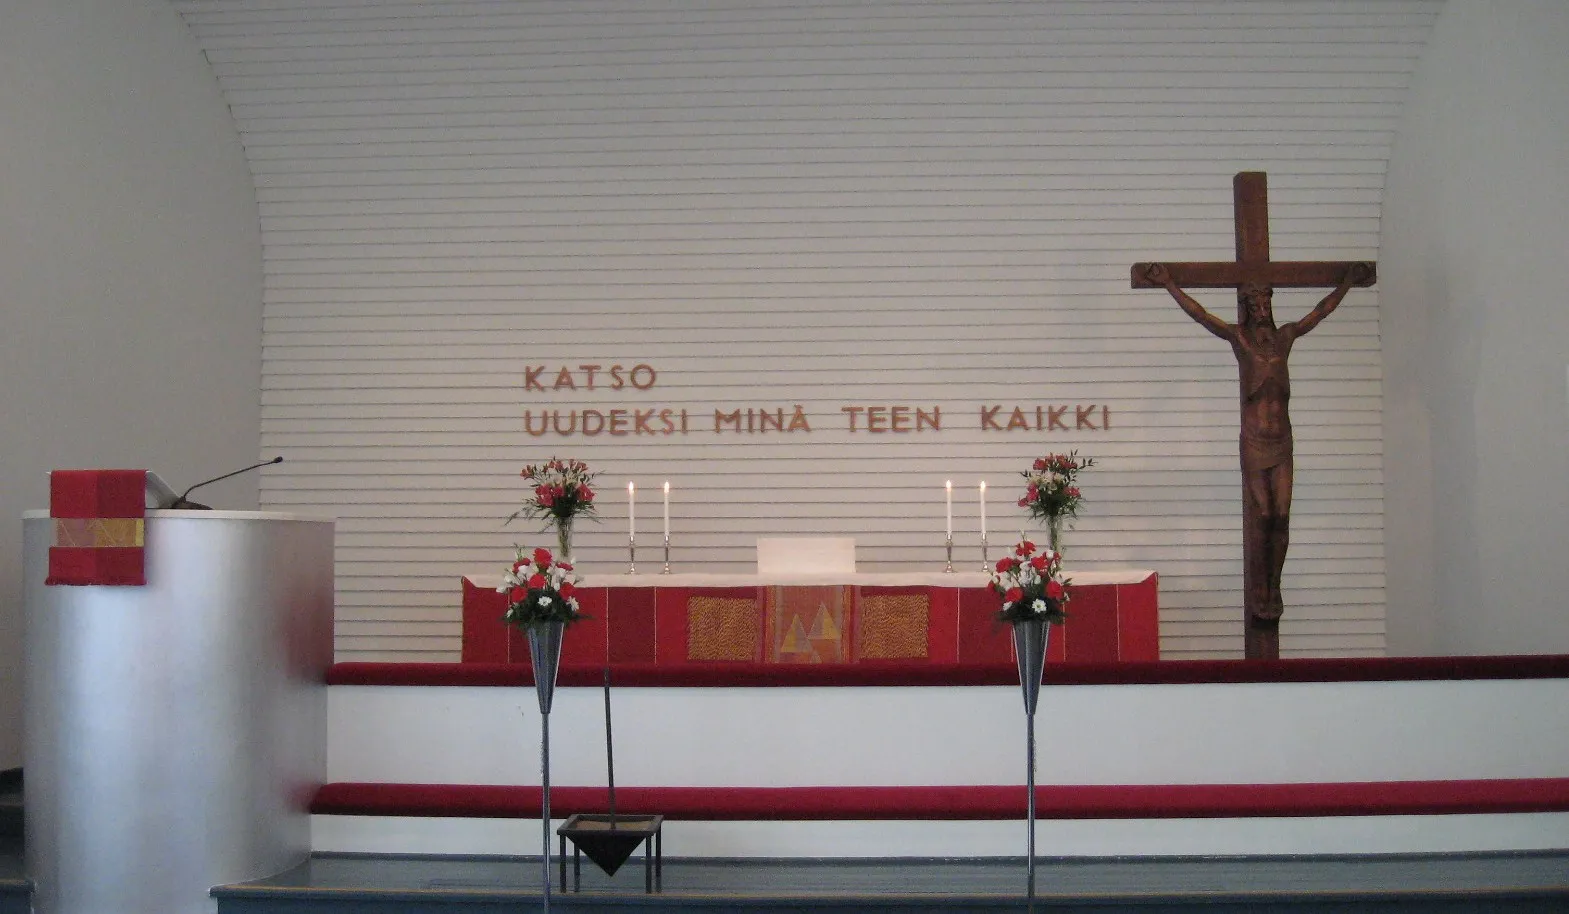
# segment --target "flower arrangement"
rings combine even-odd
[[[503,576],[503,582],[497,591],[508,595],[508,607],[503,616],[503,622],[524,627],[540,623],[557,622],[570,623],[583,618],[574,593],[578,580],[569,562],[557,560],[548,549],[537,548],[530,551],[518,546],[516,562]]]
[[[1070,600],[1070,581],[1063,575],[1060,554],[1048,548],[1039,548],[1026,538],[1018,543],[1012,554],[998,560],[988,585],[1003,600],[997,619],[1010,623],[1042,619],[1052,623],[1061,623],[1066,617],[1064,607]]]
[[[533,486],[532,493],[520,509],[507,518],[508,523],[522,515],[544,520],[547,528],[555,527],[559,554],[565,559],[570,557],[573,522],[578,515],[593,516],[595,512],[595,494],[590,484],[597,475],[582,461],[553,458],[544,465],[526,465],[519,474]]]
[[[1094,466],[1093,458],[1079,458],[1076,450],[1067,454],[1050,454],[1035,460],[1030,470],[1020,473],[1027,481],[1027,493],[1018,501],[1018,506],[1027,508],[1032,518],[1051,520],[1076,516],[1082,497],[1076,482],[1079,471]]]
[[[580,461],[554,458],[542,465],[527,465],[519,474],[532,485],[532,494],[522,507],[508,518],[509,523],[521,515],[553,521],[568,520],[578,515],[591,515],[595,512],[594,500],[595,494],[590,485],[598,473],[590,472],[586,464]]]

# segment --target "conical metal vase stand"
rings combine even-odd
[[[551,864],[550,855],[551,841],[549,720],[559,666],[565,622],[544,622],[528,625],[526,631],[541,718],[542,843],[541,848],[543,884],[543,911],[550,911],[551,885]]]
[[[1051,624],[1044,620],[1026,620],[1013,623],[1014,648],[1021,683],[1026,719],[1027,769],[1027,898],[1032,908],[1035,891],[1036,798],[1035,793],[1036,750],[1035,729],[1035,714],[1041,685]]]

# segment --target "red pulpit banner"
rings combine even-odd
[[[145,585],[144,553],[146,470],[57,470],[51,473],[50,515],[54,520],[54,543],[49,549],[48,585]]]

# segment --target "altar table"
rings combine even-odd
[[[995,620],[1000,603],[981,572],[842,573],[831,577],[782,574],[637,574],[584,576],[576,591],[581,610],[588,618],[569,626],[563,641],[562,666],[647,665],[675,668],[720,664],[763,665],[779,664],[980,665],[1012,663],[1012,638],[1007,626]],[[1157,574],[1147,570],[1073,573],[1067,623],[1052,627],[1047,662],[1159,660]],[[463,577],[462,662],[529,664],[526,636],[500,621],[506,606],[499,575]]]

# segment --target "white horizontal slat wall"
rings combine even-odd
[[[1148,567],[1160,572],[1164,657],[1241,655],[1237,370],[1228,348],[1188,320],[1162,292],[1129,290],[1128,265],[1137,260],[1231,260],[1231,175],[1243,169],[1269,172],[1273,251],[1279,259],[1376,259],[1385,164],[1407,82],[1440,4],[1426,0],[911,2],[865,0],[525,2],[521,0],[175,0],[230,101],[257,182],[266,262],[262,453],[288,455],[263,481],[263,506],[336,514],[339,659],[455,659],[459,648],[458,575],[499,570],[516,542],[547,543],[531,524],[502,525],[524,494],[518,468],[556,455],[582,458],[601,471],[602,523],[581,525],[576,552],[588,571],[626,567],[625,482],[640,485],[639,571],[658,571],[658,484],[672,482],[672,566],[677,570],[746,570],[759,535],[853,535],[866,570],[928,569],[943,562],[943,480],[955,481],[956,560],[979,566],[977,482],[987,479],[993,556],[1024,524],[1017,475],[1038,454],[1076,449],[1098,461],[1085,475],[1086,511],[1069,539],[1072,568]],[[1384,600],[1379,313],[1377,290],[1359,290],[1293,353],[1298,466],[1282,652],[1295,655],[1382,654]],[[688,409],[690,432],[666,436],[531,436],[525,410]],[[981,430],[980,406],[1104,406],[1111,428],[1040,432]],[[649,364],[658,378],[648,390],[524,390],[526,368]],[[847,431],[843,407],[898,404],[942,410],[943,429],[897,434]],[[715,433],[713,411],[799,407],[811,432]],[[1280,319],[1299,317],[1322,293],[1280,292]],[[1233,300],[1223,289],[1199,297],[1230,320]]]

